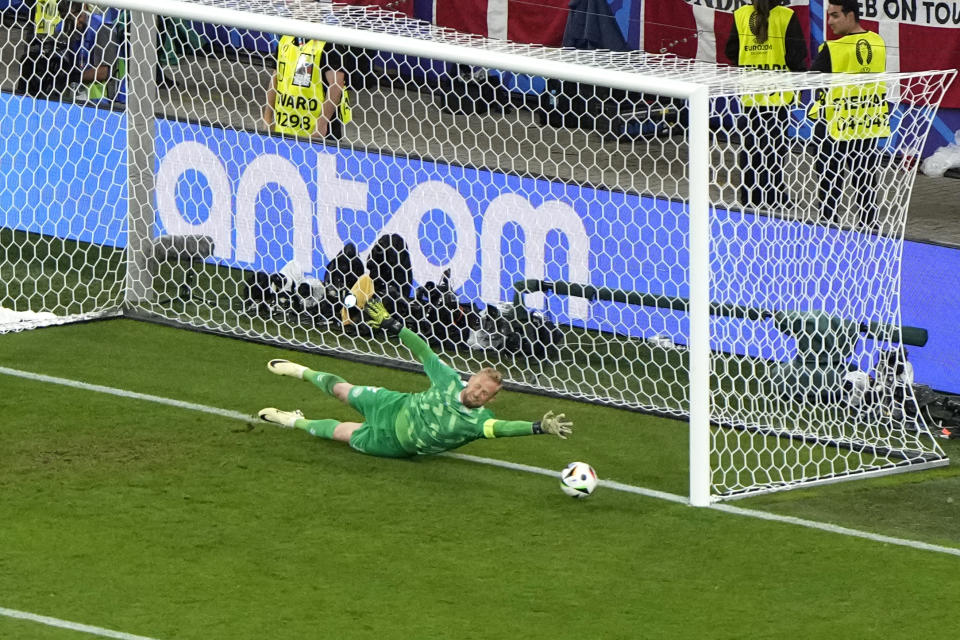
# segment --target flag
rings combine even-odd
[[[862,6],[861,23],[864,28],[879,33],[887,45],[887,70],[907,72],[953,69],[960,68],[960,2],[931,2],[924,0],[903,0],[897,3],[869,2]],[[941,106],[949,108],[960,108],[960,85],[955,79]],[[826,28],[829,39],[833,37]]]
[[[644,12],[644,49],[651,53],[673,54],[685,58],[693,58],[707,62],[730,64],[724,52],[726,43],[734,24],[733,11],[742,6],[749,4],[749,0],[646,0]],[[783,4],[795,12],[808,42],[810,30],[810,0],[791,0]]]
[[[436,0],[433,19],[434,24],[464,32],[522,43],[539,44],[550,46],[561,46],[563,35],[567,20],[569,0]]]
[[[864,28],[879,33],[887,45],[887,70],[908,72],[960,68],[960,2],[934,2],[927,0],[899,0],[895,2],[861,1],[861,24]],[[733,25],[733,11],[750,0],[644,0],[643,47],[649,53],[668,53],[709,62],[729,63],[724,54],[724,47]],[[810,45],[810,62],[816,53],[822,38],[833,39],[833,35],[823,20],[825,0],[791,0],[785,4],[795,11]],[[960,82],[955,81],[941,105],[948,108],[960,108]],[[816,35],[811,42],[811,32]]]
[[[392,12],[405,14],[412,17],[414,14],[414,0],[336,0],[336,2],[355,6],[369,6]]]

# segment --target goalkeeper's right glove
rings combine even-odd
[[[563,439],[572,433],[573,422],[566,419],[564,414],[554,415],[552,411],[548,411],[539,422],[534,423],[534,432],[555,435]]]
[[[382,302],[378,300],[369,300],[364,309],[370,326],[375,329],[383,328],[389,336],[396,336],[404,327],[403,323],[392,316],[385,308]]]

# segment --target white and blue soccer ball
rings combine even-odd
[[[869,375],[863,371],[856,370],[847,372],[844,376],[843,381],[844,398],[849,407],[858,407],[864,403],[866,395],[870,388],[871,382]]]
[[[596,473],[592,466],[584,462],[577,461],[569,463],[561,472],[561,480],[560,485],[563,492],[568,496],[579,499],[585,498],[591,495],[598,485],[598,478]]]

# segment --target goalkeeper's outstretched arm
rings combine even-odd
[[[411,350],[419,362],[425,365],[425,370],[432,381],[448,374],[456,379],[458,374],[453,370],[439,361],[439,357],[432,351],[426,341],[412,331],[404,327],[403,323],[388,313],[380,301],[374,300],[366,303],[365,310],[369,325],[375,329],[383,329],[391,336],[398,336],[403,344]],[[492,418],[483,423],[483,437],[488,438],[546,434],[555,435],[564,439],[572,433],[573,423],[562,414],[556,415],[550,410],[537,422],[496,420]],[[497,384],[499,388],[499,378]]]
[[[566,419],[564,414],[555,415],[551,412],[547,412],[541,420],[535,422],[523,421],[509,421],[493,419],[488,420],[483,424],[484,438],[507,437],[544,434],[555,435],[563,439],[572,434],[572,421]]]
[[[437,357],[424,340],[411,330],[405,328],[402,322],[391,315],[379,300],[370,300],[364,308],[370,326],[375,329],[384,329],[388,335],[399,337],[402,343],[410,349],[421,364],[425,364],[428,359]]]
[[[433,358],[439,358],[431,349],[426,341],[422,339],[419,335],[407,328],[402,328],[397,335],[403,344],[409,348],[419,362],[426,365],[427,361]]]
[[[403,323],[390,315],[379,301],[370,301],[365,307],[369,325],[374,328],[383,328],[390,336],[398,336],[403,344],[409,348],[415,357],[424,366],[424,371],[433,385],[445,386],[461,378],[453,368],[441,361],[440,357],[432,351],[427,342],[415,333],[404,327]]]

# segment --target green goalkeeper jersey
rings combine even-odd
[[[466,386],[457,372],[439,358],[419,336],[406,328],[399,332],[400,339],[414,354],[423,365],[432,385],[424,392],[408,394],[399,410],[396,420],[396,432],[399,441],[406,450],[420,454],[432,454],[456,448],[477,439],[534,434],[533,423],[526,421],[505,421],[495,419],[493,413],[484,407],[468,408],[460,400],[461,391]]]

